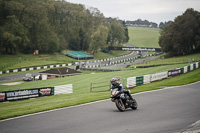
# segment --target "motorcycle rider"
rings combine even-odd
[[[111,90],[117,88],[118,88],[118,92],[119,91],[126,94],[130,97],[131,100],[133,100],[132,96],[131,96],[129,91],[124,89],[122,84],[117,82],[117,79],[116,78],[112,78],[110,81],[112,86],[111,85]]]

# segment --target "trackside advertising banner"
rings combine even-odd
[[[188,65],[190,66],[186,66],[182,68],[176,68],[175,70],[171,70],[164,72],[157,73],[148,75],[146,75],[138,77],[128,77],[127,80],[127,88],[129,88],[137,86],[142,84],[146,84],[159,80],[164,79],[166,78],[175,76],[189,72],[195,69],[199,68],[200,64],[200,61],[193,64]],[[143,82],[140,81],[144,80],[143,81]]]
[[[166,71],[167,72],[162,72],[154,74],[151,74],[150,77],[150,81],[153,82],[154,81],[163,79],[168,77],[168,72]]]
[[[54,87],[46,87],[44,88],[38,88],[32,89],[18,90],[12,91],[0,92],[0,102],[9,101],[19,100],[31,98],[45,96],[54,95]]]
[[[161,49],[159,48],[152,48],[138,47],[113,47],[111,46],[107,48],[110,50],[118,50],[131,51],[146,51],[157,52],[161,52]]]
[[[172,70],[168,71],[168,76],[176,76],[180,74],[181,72],[181,70],[179,69],[175,69],[177,70]]]
[[[16,100],[28,98],[36,97],[40,96],[38,94],[38,89],[31,89],[29,90],[22,90],[12,91],[6,92],[6,100],[8,101],[12,100]]]
[[[50,87],[48,88],[44,88],[38,89],[39,91],[39,96],[45,96],[54,95],[54,87]]]
[[[6,97],[5,93],[0,93],[0,102],[5,101],[5,97]]]

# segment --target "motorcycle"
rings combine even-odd
[[[111,101],[114,102],[115,102],[116,106],[118,109],[118,110],[122,112],[125,111],[126,108],[133,108],[131,109],[136,110],[138,107],[138,105],[135,99],[131,100],[129,96],[126,94],[122,92],[118,91],[117,87],[116,89],[112,89],[111,92]]]

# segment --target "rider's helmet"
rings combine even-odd
[[[112,78],[110,81],[112,85],[116,85],[117,83],[117,79],[116,78]]]

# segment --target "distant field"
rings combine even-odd
[[[138,47],[145,47],[160,48],[159,43],[158,45],[158,40],[160,35],[159,31],[161,30],[155,28],[151,28],[135,27],[128,27],[129,32],[129,36],[130,38],[128,43]]]

